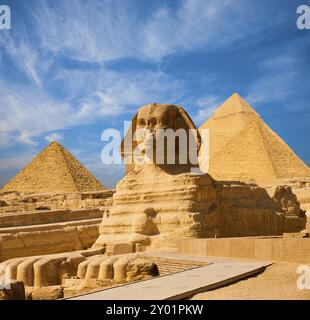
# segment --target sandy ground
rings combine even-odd
[[[279,299],[283,300],[290,299],[310,300],[310,289],[306,289],[302,290],[298,289],[296,283],[297,279],[300,275],[296,273],[297,267],[301,264],[294,263],[277,262],[265,269],[265,271],[258,275],[218,289],[205,292],[194,295],[191,299],[196,300],[209,300],[232,299],[265,299],[270,300]]]

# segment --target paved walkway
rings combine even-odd
[[[169,258],[204,262],[209,263],[208,265],[173,274],[154,278],[149,280],[137,282],[108,289],[100,290],[92,293],[84,294],[66,299],[69,300],[167,300],[171,299],[175,300],[187,298],[194,294],[204,291],[214,289],[260,272],[272,262],[257,261],[211,257],[201,257],[160,252],[162,253],[149,253],[148,256],[156,256],[164,258]]]

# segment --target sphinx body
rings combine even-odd
[[[190,173],[183,173],[172,175],[158,168],[144,168],[138,172],[132,171],[117,185],[117,190],[113,202],[113,206],[107,218],[103,220],[100,226],[100,235],[94,246],[99,247],[109,243],[126,242],[135,242],[139,251],[151,245],[158,247],[176,246],[176,241],[181,237],[214,237],[214,230],[216,225],[215,216],[211,214],[217,206],[219,188],[217,187],[215,182],[209,175],[195,176]]]

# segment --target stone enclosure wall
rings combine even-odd
[[[83,209],[102,208],[111,205],[111,201],[114,190],[110,189],[111,190],[94,191],[90,192],[60,193],[43,193],[39,194],[29,193],[22,193],[14,192],[0,193],[0,214],[15,212],[21,212],[47,210],[68,210],[66,209],[74,210]]]
[[[216,256],[234,258],[242,258],[264,260],[286,261],[302,263],[308,263],[310,260],[310,238],[306,238],[290,236],[285,236],[283,237],[256,237],[234,238],[208,239],[183,239],[179,241],[178,248],[180,253],[187,254],[205,256]]]
[[[89,210],[82,210],[74,211],[68,210],[10,214],[0,215],[0,262],[11,258],[37,255],[42,254],[48,254],[79,250],[90,248],[97,238],[99,234],[98,229],[100,223],[105,212],[98,209],[93,209]]]

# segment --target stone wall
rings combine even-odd
[[[310,259],[310,238],[294,237],[293,236],[289,237],[283,236],[285,237],[257,237],[235,238],[207,239],[181,239],[178,244],[178,249],[181,254],[186,254],[204,256],[216,256],[234,258],[242,258],[263,260],[284,261],[303,263],[309,263]]]
[[[89,210],[80,210],[74,211],[68,210],[37,212],[32,212],[0,215],[0,261],[18,257],[58,253],[86,249],[91,247],[99,235],[99,225],[106,212],[98,209],[93,209]]]
[[[90,247],[94,243],[98,236],[98,231],[99,221],[97,224],[93,224],[77,226],[59,226],[55,229],[46,230],[42,229],[37,231],[0,234],[0,261],[4,261],[12,258],[57,253],[86,249]]]
[[[104,211],[97,209],[88,209],[86,210],[64,210],[46,211],[36,212],[38,211],[30,212],[24,212],[5,214],[0,215],[0,234],[2,228],[24,226],[40,224],[44,224],[60,222],[64,222],[82,220],[100,218],[102,218]]]
[[[22,193],[14,192],[0,193],[0,214],[15,212],[20,212],[50,210],[66,210],[68,209],[73,210],[84,209],[103,208],[111,205],[112,197],[114,189],[107,190],[86,192],[66,193],[42,193],[38,194],[32,193]]]

